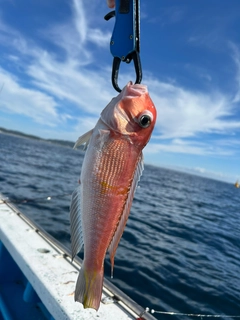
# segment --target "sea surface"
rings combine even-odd
[[[114,278],[110,280],[110,267],[108,255],[106,259],[105,270],[106,277],[133,299],[142,306],[159,311],[171,311],[179,313],[240,315],[240,190],[230,184],[201,177],[152,166],[146,165],[134,199],[129,220],[117,251],[115,259]],[[0,134],[0,192],[11,199],[19,201],[26,199],[36,199],[18,204],[19,209],[39,224],[48,232],[66,246],[70,247],[69,222],[69,213],[70,195],[77,185],[84,155],[82,151],[34,140],[4,134]],[[157,319],[190,319],[186,316],[153,314]],[[53,198],[49,201],[45,200],[49,196]]]

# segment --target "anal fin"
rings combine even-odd
[[[133,199],[136,188],[139,181],[144,167],[143,162],[143,156],[142,152],[139,156],[134,175],[128,196],[122,214],[115,232],[111,242],[108,248],[109,254],[110,254],[111,268],[111,277],[113,277],[114,259],[115,254],[119,243],[129,216],[130,211]]]

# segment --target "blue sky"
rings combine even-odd
[[[240,8],[240,0],[141,0],[141,58],[143,70],[143,83],[147,85],[158,112],[158,117],[151,141],[144,151],[146,163],[175,168],[232,182],[240,177]],[[111,73],[112,57],[109,50],[109,43],[114,23],[113,19],[107,22],[102,18],[109,11],[105,0],[43,0],[39,1],[23,0],[0,0],[0,126],[11,129],[19,130],[46,138],[55,138],[75,141],[79,136],[94,126],[101,111],[116,93],[111,84]],[[134,80],[135,76],[132,64],[121,67],[119,79],[120,86],[124,86],[129,80]]]

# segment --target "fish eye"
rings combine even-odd
[[[146,114],[144,114],[140,116],[138,120],[139,125],[143,128],[148,128],[150,126],[152,118],[151,119],[150,115]]]

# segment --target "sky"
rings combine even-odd
[[[158,117],[151,139],[144,151],[145,163],[186,171],[234,183],[240,176],[240,0],[141,0],[141,59],[143,71],[142,83],[148,86],[149,93],[157,109]],[[39,1],[23,0],[0,0],[0,127],[16,130],[46,138],[52,138],[76,141],[79,136],[94,127],[102,110],[117,93],[112,87],[111,80],[112,57],[109,44],[114,25],[114,18],[106,22],[103,17],[111,10],[107,7],[106,0],[43,0]],[[132,64],[121,64],[119,75],[119,83],[122,88],[130,80],[135,80],[134,68]]]

